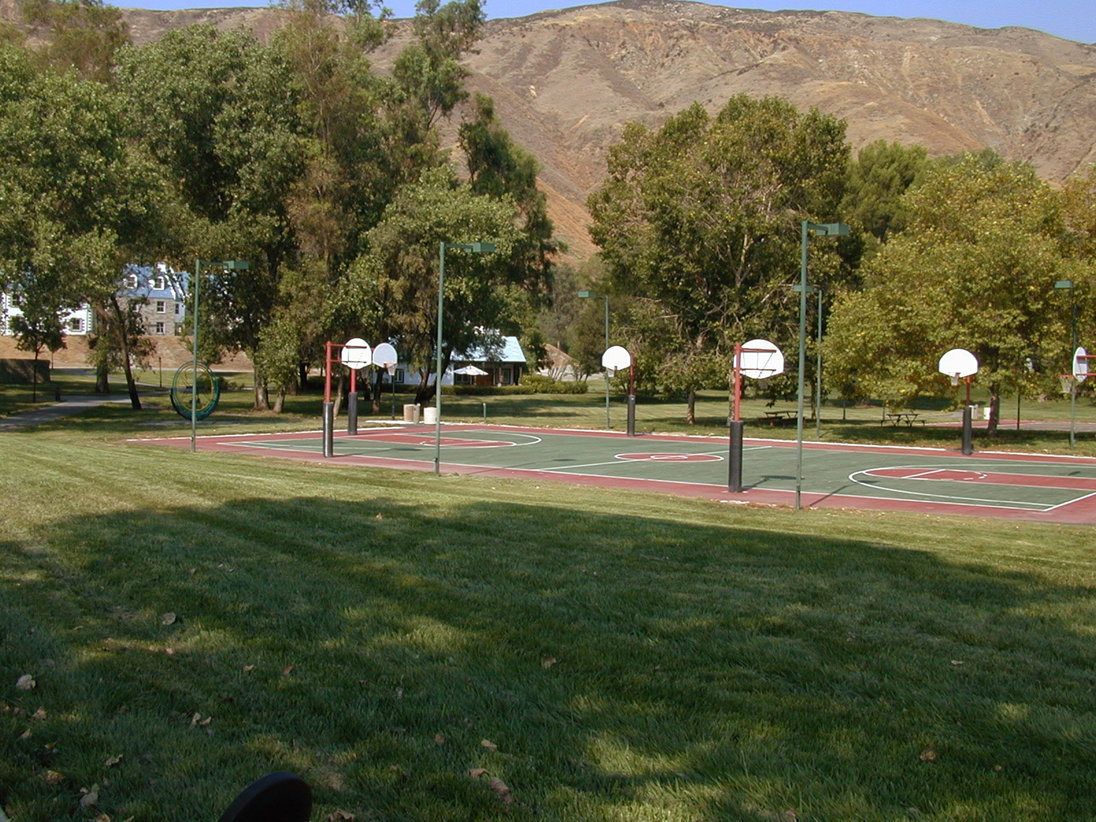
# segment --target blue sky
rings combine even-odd
[[[833,3],[815,1],[802,3],[788,1],[766,2],[747,0],[740,4],[723,3],[708,0],[711,4],[770,10],[795,9],[834,10],[866,13],[878,16],[925,17],[989,28],[1013,25],[1031,28],[1083,43],[1096,43],[1096,8],[1092,0],[952,0],[847,0]],[[564,2],[560,0],[485,0],[485,10],[490,18],[524,16],[547,9],[584,5],[580,2]],[[116,0],[110,5],[164,10],[173,9],[268,5],[259,0]],[[397,17],[413,16],[415,0],[387,0],[386,4]]]

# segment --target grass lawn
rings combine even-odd
[[[109,406],[39,430],[0,434],[2,514],[0,555],[0,804],[13,822],[76,820],[214,820],[245,785],[273,769],[295,770],[314,790],[314,820],[791,820],[1050,820],[1090,818],[1096,787],[1096,602],[1092,528],[879,513],[748,508],[562,485],[302,464],[126,444],[125,437],[190,430],[158,397],[142,413]],[[280,426],[282,421],[242,413],[244,399],[231,393],[203,429]],[[566,415],[566,402],[510,409],[526,421]],[[290,423],[315,426],[304,399]]]

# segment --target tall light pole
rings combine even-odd
[[[436,355],[435,395],[436,405],[434,474],[440,474],[441,416],[441,409],[443,354],[443,320],[444,298],[445,255],[447,249],[458,249],[481,254],[491,253],[495,251],[495,244],[487,242],[457,243],[449,243],[442,241],[439,245],[439,272]]]
[[[193,353],[191,395],[191,450],[196,451],[197,396],[199,333],[199,303],[201,270],[202,266],[219,268],[223,270],[246,270],[250,268],[250,262],[243,260],[206,261],[196,258],[194,289],[194,300],[193,339],[192,343]]]
[[[1055,282],[1055,289],[1064,289],[1070,291],[1071,311],[1071,340],[1069,358],[1070,356],[1070,374],[1075,371],[1074,358],[1077,347],[1077,309],[1075,297],[1075,283],[1071,280],[1061,280]],[[1075,447],[1075,415],[1077,388],[1077,380],[1075,374],[1070,386],[1071,386],[1070,395],[1071,418],[1069,436],[1069,444],[1071,449]]]
[[[799,342],[798,365],[797,414],[797,463],[795,497],[795,510],[801,509],[802,469],[802,455],[804,415],[805,369],[806,347],[806,327],[807,297],[809,286],[807,282],[808,266],[808,241],[811,233],[821,236],[844,236],[849,234],[848,225],[841,223],[817,224],[804,220],[801,225],[801,256],[800,279],[797,289],[799,293]]]
[[[605,316],[604,323],[604,351],[609,349],[610,330],[609,295],[601,295],[604,299]],[[606,392],[606,429],[611,428],[610,405],[610,383],[608,373],[606,370],[605,380]],[[595,298],[599,296],[595,291],[581,291],[577,293],[579,298]]]

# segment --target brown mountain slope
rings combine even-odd
[[[472,88],[492,95],[501,119],[516,140],[538,157],[553,219],[577,258],[593,251],[586,233],[585,198],[602,180],[606,151],[629,120],[654,125],[697,100],[714,110],[735,93],[782,95],[803,109],[813,106],[847,120],[849,139],[855,147],[879,138],[922,144],[937,155],[991,146],[1007,158],[1028,161],[1046,178],[1058,182],[1096,158],[1096,48],[1021,28],[987,30],[923,19],[903,19],[834,12],[760,12],[670,0],[620,0],[616,2],[488,22],[477,52],[467,58]],[[211,22],[223,28],[248,27],[265,37],[278,25],[278,12],[261,9],[221,9],[184,12],[125,11],[135,42],[153,40],[165,30],[194,22]],[[399,36],[376,58],[379,66],[387,64],[402,41]]]

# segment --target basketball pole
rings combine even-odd
[[[741,343],[735,343],[733,366],[734,372],[734,389],[732,418],[729,424],[729,431],[728,490],[735,493],[742,492],[743,423],[740,416],[741,396],[742,389],[741,360],[742,347]]]

